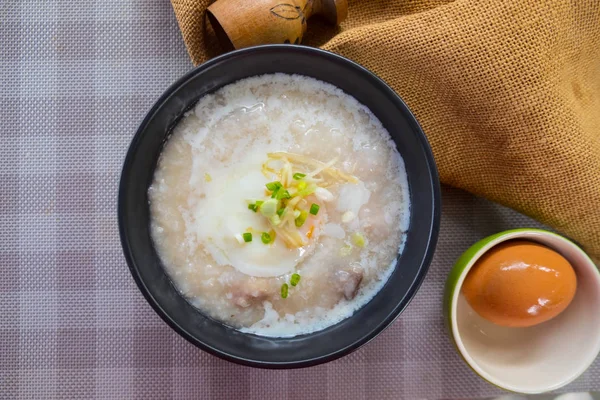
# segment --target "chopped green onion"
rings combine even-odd
[[[301,227],[305,222],[308,214],[305,210],[301,211],[300,216],[295,219],[295,223],[296,227]]]
[[[280,209],[275,213],[280,217],[282,217],[285,212],[285,208],[280,208],[282,209]]]
[[[251,211],[257,212],[260,207],[264,202],[265,201],[258,200],[254,203],[249,203],[248,205],[248,209],[253,210]]]
[[[298,173],[294,173],[293,175],[293,179],[295,180],[299,180],[305,177],[306,175],[307,174]]]
[[[364,247],[365,245],[365,239],[363,235],[358,232],[356,232],[352,235],[352,239],[355,245],[359,247]]]
[[[281,220],[279,216],[277,215],[275,215],[271,217],[270,216],[269,220],[274,226],[278,226],[281,222]]]
[[[281,182],[277,181],[272,182],[268,183],[265,185],[268,190],[274,192],[276,191],[283,186]]]
[[[299,182],[297,186],[299,191],[301,191],[305,189],[306,189],[307,185],[307,182],[303,181],[301,182]]]
[[[281,297],[285,299],[286,298],[288,297],[288,292],[289,288],[287,283],[284,283],[281,288]]]
[[[340,254],[340,256],[344,257],[350,255],[352,251],[352,246],[348,244],[342,247],[339,252]]]
[[[263,232],[261,235],[261,240],[264,244],[268,244],[271,243],[272,240],[270,234],[266,232]]]
[[[244,233],[243,232],[242,236],[245,242],[247,243],[252,241],[252,233],[248,232]]]
[[[317,188],[317,186],[313,184],[309,185],[304,189],[298,191],[295,195],[296,196],[307,196],[313,193],[314,193]]]
[[[278,200],[287,199],[291,198],[291,196],[287,189],[279,189],[275,194],[275,198]]]
[[[299,283],[300,279],[300,275],[296,273],[295,273],[291,276],[290,283],[292,286],[296,286]]]
[[[310,208],[310,214],[314,215],[318,215],[317,214],[319,211],[320,206],[314,203],[313,203]]]
[[[261,214],[267,218],[270,218],[276,215],[277,207],[279,202],[275,199],[270,199],[268,200],[263,202],[261,206],[260,205],[260,210]]]

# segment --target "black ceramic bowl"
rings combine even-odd
[[[120,182],[118,214],[122,246],[132,274],[141,291],[155,311],[174,329],[192,343],[213,354],[228,360],[257,367],[284,368],[304,367],[330,361],[349,353],[373,338],[392,322],[407,305],[422,283],[433,255],[439,229],[440,209],[439,181],[434,160],[427,141],[416,120],[402,100],[381,80],[364,68],[342,57],[315,48],[287,45],[270,45],[235,51],[209,61],[190,72],[168,89],[154,105],[141,124],[130,146],[124,165]],[[243,78],[276,72],[306,75],[335,85],[368,107],[379,119],[395,141],[405,163],[410,190],[411,216],[405,249],[389,281],[372,300],[352,316],[333,326],[315,333],[289,338],[268,338],[240,332],[203,315],[180,295],[166,274],[154,249],[149,228],[148,190],[159,155],[168,134],[184,113],[204,95]]]

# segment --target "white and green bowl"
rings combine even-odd
[[[444,301],[444,311],[450,335],[459,353],[475,373],[492,384],[509,391],[528,394],[540,393],[557,389],[573,381],[591,365],[600,351],[600,273],[590,258],[574,243],[554,233],[537,229],[517,229],[502,232],[482,239],[465,251],[455,264],[446,282]],[[525,328],[502,327],[485,320],[473,311],[461,293],[461,288],[466,276],[477,260],[490,249],[500,243],[515,239],[531,240],[545,245],[561,253],[574,267],[578,280],[577,292],[572,302],[563,313],[551,320],[533,327]]]

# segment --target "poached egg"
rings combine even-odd
[[[196,240],[212,257],[218,264],[224,266],[229,265],[247,275],[257,277],[273,277],[293,272],[301,260],[313,251],[326,216],[325,211],[319,212],[318,216],[309,215],[300,232],[304,236],[306,245],[299,248],[288,248],[284,241],[276,237],[272,243],[264,244],[261,240],[261,234],[272,229],[267,220],[259,213],[248,209],[248,201],[265,198],[265,184],[271,181],[261,173],[261,163],[253,159],[237,165],[248,165],[243,169],[230,169],[210,172],[211,180],[204,185],[204,194],[191,209],[190,221],[186,224],[188,236]],[[235,236],[248,232],[252,233],[252,242],[240,243]]]

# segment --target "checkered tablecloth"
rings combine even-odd
[[[144,114],[165,88],[191,67],[168,0],[20,0],[0,0],[0,399],[84,398],[121,399],[211,398],[220,399],[354,399],[475,398],[499,394],[499,390],[480,380],[456,355],[444,330],[441,311],[442,286],[451,265],[462,250],[481,237],[507,228],[538,225],[514,212],[453,189],[444,188],[442,225],[438,248],[428,276],[414,300],[397,321],[374,341],[347,357],[322,366],[292,371],[267,371],[233,365],[202,352],[173,332],[152,310],[137,289],[122,256],[117,227],[116,206],[120,170],[128,144]],[[600,363],[596,363],[586,374],[564,390],[600,390]]]

